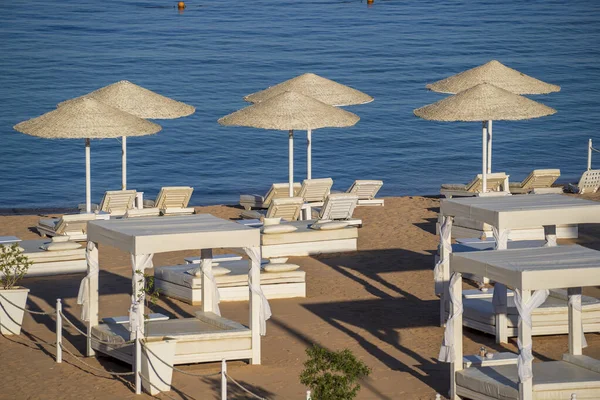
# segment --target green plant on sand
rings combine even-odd
[[[316,345],[305,350],[309,358],[304,364],[305,369],[300,373],[300,382],[311,389],[313,400],[350,400],[355,398],[360,390],[360,386],[357,381],[369,375],[372,370],[365,364],[356,358],[348,348],[337,352],[331,351]]]
[[[0,285],[6,290],[13,288],[25,275],[33,262],[29,260],[27,256],[23,254],[23,249],[16,243],[9,246],[0,245],[0,274],[2,275],[0,278]]]

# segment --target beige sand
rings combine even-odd
[[[262,339],[263,366],[249,366],[242,362],[229,362],[229,371],[232,376],[258,394],[271,399],[304,399],[306,390],[299,382],[298,376],[305,358],[304,349],[314,342],[332,349],[349,348],[374,371],[363,384],[359,399],[435,399],[435,392],[448,393],[449,365],[436,362],[443,331],[438,325],[438,302],[433,293],[432,274],[433,254],[437,245],[434,226],[439,200],[419,197],[387,198],[384,208],[360,207],[355,214],[365,221],[360,233],[359,252],[353,253],[291,259],[307,271],[307,299],[271,300],[274,317],[268,322],[268,335]],[[0,338],[0,374],[2,378],[1,399],[128,399],[149,397],[133,395],[130,379],[108,378],[106,374],[92,374],[66,354],[64,364],[54,363],[54,348],[42,342],[53,342],[54,321],[48,317],[27,315],[23,334],[16,338]],[[100,316],[127,315],[131,273],[127,255],[115,249],[101,248]],[[28,306],[34,310],[51,310],[57,297],[64,298],[65,314],[77,319],[80,310],[75,301],[82,275],[26,279],[22,284],[32,290]],[[220,383],[217,379],[197,378],[175,373],[173,380],[174,390],[167,394],[178,399],[218,399]],[[25,240],[39,237],[30,227],[35,226],[38,216],[0,216],[0,235],[16,235]],[[534,337],[534,354],[539,360],[558,359],[567,349],[567,336]],[[492,337],[466,330],[465,353],[474,353],[482,345],[497,351],[504,349],[515,351],[515,341],[504,347],[495,344]],[[163,297],[153,310],[175,316],[190,316],[195,307]],[[221,304],[223,315],[243,323],[247,321],[247,302]],[[581,243],[600,249],[600,227],[584,225],[581,229]],[[127,371],[127,366],[103,357],[85,359],[90,364],[105,370]],[[237,217],[239,210],[231,207],[213,206],[198,209],[225,218]],[[600,358],[600,334],[587,334],[589,345],[584,354]],[[85,346],[82,336],[68,333],[64,340],[73,351],[80,355]],[[208,373],[219,371],[219,364],[198,364],[181,367],[189,372]],[[180,261],[185,253],[156,255],[155,265]],[[230,399],[250,398],[230,385]],[[591,294],[600,295],[600,290],[592,289]],[[588,196],[600,200],[599,195]]]

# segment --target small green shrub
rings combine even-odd
[[[366,364],[356,358],[349,349],[336,352],[314,345],[313,347],[306,349],[306,353],[309,358],[304,364],[305,369],[300,373],[300,382],[311,389],[313,400],[350,400],[355,398],[360,390],[360,385],[356,382],[360,379],[366,377],[370,374],[371,370]]]
[[[0,278],[0,283],[5,290],[13,288],[25,275],[33,262],[29,260],[27,256],[23,254],[23,250],[19,246],[17,242],[9,246],[5,245],[0,245],[0,273],[3,275]]]
[[[153,275],[147,274],[140,270],[135,270],[139,285],[144,284],[143,288],[140,288],[138,294],[137,292],[138,302],[144,296],[144,306],[151,312],[150,306],[156,304],[160,295],[160,290],[155,287],[155,279]],[[145,319],[149,319],[149,314],[144,314]]]

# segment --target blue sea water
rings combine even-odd
[[[600,1],[421,1],[377,0],[369,7],[365,1],[305,0],[253,0],[187,1],[187,10],[178,13],[175,1],[19,0],[0,2],[0,207],[68,207],[84,201],[84,140],[46,140],[21,134],[11,129],[14,124],[52,110],[60,102],[124,79],[197,107],[197,113],[187,118],[155,121],[164,127],[157,135],[128,139],[128,186],[154,196],[165,185],[192,185],[195,189],[192,204],[234,203],[240,193],[264,192],[272,182],[287,182],[287,133],[217,125],[217,119],[246,105],[241,97],[306,72],[313,72],[373,95],[374,103],[346,108],[362,117],[355,127],[340,129],[319,129],[313,133],[313,177],[333,177],[337,189],[346,189],[354,179],[384,179],[383,195],[435,194],[441,182],[466,182],[481,169],[481,123],[437,123],[416,118],[411,111],[445,96],[425,90],[425,84],[495,59],[526,74],[562,86],[561,93],[531,97],[559,110],[556,115],[522,122],[494,122],[493,170],[509,172],[512,180],[520,180],[534,168],[561,168],[563,180],[575,181],[586,166],[587,138],[600,138]],[[92,200],[100,201],[103,191],[120,188],[120,144],[115,140],[92,141]],[[305,177],[305,132],[296,132],[296,180]]]

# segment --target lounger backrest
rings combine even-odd
[[[186,187],[183,186],[179,187],[162,187],[156,199],[154,207],[161,209],[172,208],[185,208],[187,207],[191,197],[194,189],[191,187]]]
[[[284,198],[289,197],[289,183],[274,183],[269,190],[265,196],[263,203],[263,207],[268,208],[273,200],[277,198]],[[294,192],[294,196],[298,195],[301,188],[301,183],[294,183],[293,186]]]
[[[588,170],[583,173],[580,180],[578,184],[579,192],[580,194],[589,193],[593,193],[597,192],[600,187],[600,170]]]
[[[508,177],[505,173],[501,172],[496,173],[492,173],[488,174],[486,178],[488,191],[499,191],[500,187],[504,185]],[[466,190],[470,192],[474,192],[479,193],[482,191],[483,181],[482,174],[478,174],[469,184],[467,184]],[[508,188],[504,188],[505,191]]]
[[[59,220],[56,226],[55,231],[57,235],[64,235],[70,233],[81,233],[85,234],[87,230],[87,222],[95,220],[96,218],[95,214],[72,214],[70,215],[63,215]]]
[[[349,193],[334,193],[336,194],[331,194],[327,197],[319,215],[319,220],[343,220],[350,219],[358,202],[359,197],[355,194]]]
[[[107,212],[111,214],[119,214],[123,215],[128,210],[134,207],[134,205],[136,194],[136,190],[118,190],[116,191],[106,191],[100,206],[100,211]]]
[[[348,189],[347,193],[350,193],[358,195],[358,199],[363,200],[370,200],[374,199],[377,193],[383,185],[383,181],[379,180],[355,180],[351,187]]]
[[[271,205],[267,211],[266,217],[271,218],[279,217],[285,220],[290,221],[294,221],[298,220],[304,201],[301,197],[294,197],[290,198],[288,197],[286,198],[274,199]]]
[[[526,189],[543,188],[547,188],[551,187],[554,182],[560,177],[560,169],[539,169],[533,171],[523,180],[521,184],[521,188]]]
[[[128,211],[123,215],[123,218],[128,218],[149,217],[160,216],[160,209],[158,208],[149,208],[137,209],[133,208],[133,209],[126,210]]]
[[[329,193],[331,188],[333,184],[333,180],[330,178],[323,178],[319,179],[308,179],[304,180],[298,196],[303,198],[305,202],[323,202]]]

